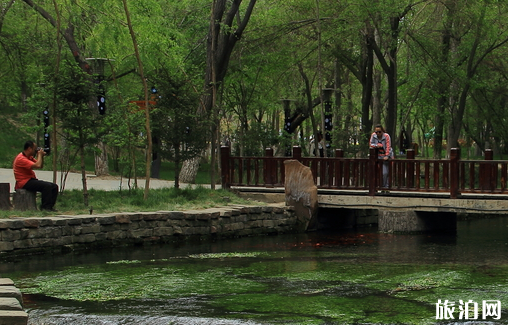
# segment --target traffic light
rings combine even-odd
[[[103,86],[101,85],[99,85],[99,91],[97,97],[97,104],[98,110],[100,115],[104,115],[106,111],[106,106],[105,102],[106,100],[105,95],[105,91]]]

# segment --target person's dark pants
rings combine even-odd
[[[58,194],[58,185],[50,182],[38,180],[39,179],[32,178],[27,182],[23,188],[29,191],[37,192],[41,192],[42,200],[41,209],[46,210],[52,210],[56,202]]]

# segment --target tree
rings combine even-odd
[[[214,0],[212,4],[209,30],[207,36],[207,42],[206,46],[207,50],[206,67],[204,83],[204,90],[198,106],[197,112],[203,116],[212,117],[214,124],[211,128],[216,128],[218,124],[216,120],[217,117],[215,104],[218,90],[224,79],[228,70],[229,63],[234,47],[241,38],[243,33],[246,28],[257,0],[249,0],[248,5],[242,18],[240,11],[242,0],[233,0],[228,7],[228,1],[224,0]],[[187,160],[182,167],[181,178],[182,182],[194,183],[200,159],[196,158],[191,160]],[[212,150],[214,153],[215,142],[215,136],[212,142]],[[215,181],[212,173],[211,183],[214,187]],[[212,136],[217,133],[212,129]],[[213,166],[215,161],[211,161]]]
[[[208,144],[210,126],[206,119],[203,119],[194,111],[200,97],[192,89],[184,78],[178,76],[178,72],[172,72],[161,64],[161,66],[152,80],[157,86],[157,92],[158,98],[152,114],[154,122],[154,131],[158,136],[160,140],[157,148],[163,157],[175,162],[175,187],[179,188],[180,181],[179,172],[181,163],[199,156]]]
[[[127,23],[132,40],[135,54],[138,65],[138,69],[143,86],[144,94],[145,108],[145,127],[147,142],[146,164],[145,183],[144,197],[145,201],[148,197],[150,180],[150,175],[152,148],[152,140],[150,122],[149,101],[148,88],[146,80],[144,73],[142,61],[139,53],[139,49],[136,37],[133,28],[127,4],[127,0],[123,0],[123,2],[125,13],[127,19]]]
[[[67,61],[60,71],[60,76],[56,85],[55,85],[58,98],[60,102],[58,106],[58,114],[60,121],[60,126],[63,131],[62,136],[68,143],[73,145],[78,148],[81,161],[81,169],[83,189],[83,197],[85,206],[88,206],[88,196],[86,176],[85,155],[85,148],[90,147],[97,143],[103,135],[100,126],[103,118],[94,111],[95,107],[91,108],[89,104],[90,98],[95,95],[96,90],[89,81],[89,76],[75,65]]]

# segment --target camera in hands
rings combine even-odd
[[[50,153],[50,148],[46,148],[45,146],[45,148],[37,147],[36,152],[40,152],[38,151],[43,150],[46,154],[47,155],[51,154]]]

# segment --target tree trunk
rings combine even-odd
[[[37,210],[36,197],[36,192],[29,191],[24,189],[18,189],[13,195],[13,202],[14,208],[15,210],[26,211],[30,210],[35,211]]]
[[[159,143],[159,138],[155,136],[152,138],[152,142],[155,146],[153,149],[152,156],[151,177],[154,178],[159,178],[160,176],[160,171],[162,159],[161,156],[158,151],[160,150]]]
[[[97,145],[97,147],[100,151],[100,153],[95,153],[95,175],[98,176],[109,175],[108,159],[107,150],[105,143],[101,140]]]
[[[433,159],[441,159],[442,157],[441,153],[442,149],[442,145],[444,126],[444,115],[446,104],[446,97],[440,96],[437,103],[437,113],[434,120],[434,146]]]
[[[374,55],[372,45],[374,37],[371,28],[367,27],[368,32],[365,38],[365,43],[364,50],[365,50],[363,63],[362,84],[362,132],[363,134],[362,139],[366,145],[369,140],[372,129],[372,120],[370,116],[370,109],[372,101],[373,81],[373,73]],[[361,148],[368,148],[368,146],[361,146]]]
[[[184,183],[194,184],[196,179],[197,173],[199,168],[199,164],[201,157],[197,157],[190,159],[183,162],[180,174],[180,181]]]
[[[458,141],[462,127],[464,113],[465,111],[467,98],[470,88],[468,80],[467,83],[464,87],[461,93],[459,100],[458,108],[454,115],[452,115],[452,120],[449,126],[447,144],[447,153],[448,157],[450,152],[451,148],[458,148],[459,146]]]
[[[344,77],[345,72],[340,63],[339,60],[335,60],[335,67],[334,96],[335,108],[333,114],[333,127],[334,131],[337,130],[341,130],[342,118],[343,118],[342,111],[342,95],[343,97],[342,85],[344,82]],[[337,137],[337,132],[332,132],[333,136],[332,141],[334,148],[344,148],[340,144],[340,140],[338,136]]]
[[[155,159],[152,162],[151,173],[151,177],[154,178],[160,178],[161,160],[161,156],[159,155],[157,155]]]
[[[152,155],[152,139],[150,123],[150,110],[148,90],[147,82],[143,70],[143,66],[140,55],[139,49],[134,30],[133,29],[127,4],[126,0],[123,0],[123,4],[129,30],[133,44],[133,46],[138,65],[138,72],[140,76],[143,86],[144,92],[145,110],[145,127],[147,142],[146,162],[145,167],[145,180],[144,199],[147,200],[148,198],[150,179],[150,171]]]
[[[241,1],[236,0],[231,2],[228,9],[227,0],[214,0],[211,9],[211,16],[209,30],[207,40],[207,65],[204,83],[204,91],[201,97],[201,104],[197,110],[199,114],[210,117],[212,112],[215,108],[213,98],[217,91],[217,87],[221,84],[225,77],[227,72],[231,54],[236,44],[241,38],[244,31],[249,21],[257,0],[250,0],[244,12],[244,17],[240,16],[240,7]],[[184,161],[180,175],[180,181],[187,183],[194,183],[197,173],[199,165],[199,156],[193,159]],[[236,27],[232,25],[236,23]]]
[[[85,158],[84,149],[82,145],[80,148],[81,168],[82,179],[83,193],[83,201],[85,206],[89,206],[89,200],[88,196],[89,196],[87,188],[86,170],[85,165]]]
[[[214,118],[215,123],[212,127],[212,140],[210,145],[211,149],[210,170],[210,179],[211,189],[215,189],[216,177],[216,172],[215,165],[217,162],[217,152],[221,150],[215,150],[217,149],[218,137],[218,131],[220,124],[220,120],[216,118]]]
[[[388,134],[390,134],[395,141],[392,141],[392,145],[397,143],[396,138],[397,137],[396,130],[398,106],[397,105],[397,94],[398,88],[397,79],[398,75],[397,60],[398,47],[399,43],[400,26],[400,22],[411,9],[413,5],[408,5],[400,15],[390,17],[390,23],[391,37],[389,40],[389,46],[387,55],[388,61],[383,55],[376,41],[373,38],[372,43],[373,49],[386,75],[388,82],[388,101],[386,109],[386,114],[385,127]],[[395,145],[394,146],[394,151],[396,150]]]
[[[381,114],[383,106],[382,99],[382,72],[378,70],[374,71],[373,84],[373,95],[372,100],[373,104],[372,125],[382,124],[381,118]]]
[[[319,141],[319,133],[318,126],[313,110],[314,106],[312,98],[312,91],[310,82],[308,77],[305,72],[301,63],[298,64],[300,74],[304,80],[305,88],[304,93],[307,100],[306,109],[307,111],[305,115],[310,117],[314,138],[314,149],[315,153],[311,152],[311,155],[314,154],[319,157],[318,145]],[[292,123],[291,130],[295,130],[296,126]],[[319,99],[319,103],[321,103],[321,96]]]
[[[444,73],[438,81],[438,87],[439,97],[437,103],[437,114],[434,120],[434,148],[433,159],[441,159],[442,146],[444,127],[444,121],[447,104],[452,102],[447,101],[447,89],[452,91],[449,80],[448,82],[446,76]],[[444,66],[448,65],[450,52],[451,50],[453,53],[452,44],[452,37],[451,37],[453,25],[453,20],[455,12],[455,5],[453,1],[446,2],[447,13],[446,20],[442,34],[441,64]],[[453,48],[456,48],[457,44],[456,45],[457,40],[453,40]]]
[[[180,159],[177,157],[180,157],[180,144],[178,143],[176,143],[172,145],[175,149],[175,162],[174,160],[175,166],[175,177],[174,187],[177,189],[181,188],[180,187]]]
[[[10,210],[11,206],[10,199],[10,183],[0,183],[0,210]]]

